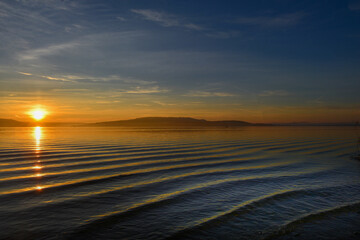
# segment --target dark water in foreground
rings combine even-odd
[[[349,157],[355,151],[356,135],[352,127],[248,127],[234,130],[128,130],[113,128],[0,128],[0,239],[227,239],[360,239],[360,162]]]

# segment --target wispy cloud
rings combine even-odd
[[[94,103],[101,104],[111,104],[118,103],[121,101],[97,101]]]
[[[35,33],[49,33],[48,28],[56,28],[56,26],[52,20],[45,14],[39,10],[30,10],[25,6],[21,4],[16,4],[14,1],[12,4],[8,4],[0,0],[0,22],[1,30],[5,30],[7,34],[5,36],[9,34],[14,38],[18,38],[24,35],[31,36]]]
[[[114,83],[115,82],[119,82],[127,84],[150,85],[156,83],[156,81],[149,81],[138,79],[131,78],[119,76],[120,75],[100,76],[96,76],[76,75],[64,75],[59,78],[63,78],[69,81],[84,82],[110,82]]]
[[[280,96],[287,96],[291,94],[287,91],[283,90],[266,90],[259,94],[258,95],[262,97]]]
[[[138,103],[133,105],[141,107],[148,107],[152,105],[148,104],[144,104]]]
[[[87,83],[106,82],[111,83],[122,83],[126,85],[134,85],[134,84],[143,86],[152,85],[158,83],[155,81],[149,81],[138,79],[126,77],[122,77],[118,75],[103,76],[99,76],[77,75],[40,75],[32,73],[20,72],[17,73],[28,76],[32,76],[49,80],[56,81],[70,82]]]
[[[69,33],[74,32],[78,32],[84,29],[85,29],[85,27],[79,24],[72,24],[70,25],[65,27],[64,30]]]
[[[160,101],[153,101],[153,103],[163,106],[174,106],[177,105],[173,103],[169,103]]]
[[[56,77],[46,76],[42,76],[42,77],[50,80],[59,81],[69,82],[70,80],[63,78]]]
[[[162,89],[158,86],[153,86],[155,87],[146,88],[140,87],[136,87],[133,89],[121,91],[122,93],[135,94],[147,94],[160,93],[164,93],[170,91],[167,89]]]
[[[175,17],[165,13],[147,9],[132,9],[131,11],[134,13],[138,14],[145,18],[147,20],[157,22],[163,26],[167,27],[174,26],[178,26],[180,25],[179,21]]]
[[[62,51],[71,49],[76,47],[80,44],[76,42],[70,42],[68,43],[60,44],[56,45],[52,45],[47,47],[29,50],[20,54],[19,55],[19,59],[22,60],[34,60],[44,56],[47,56],[56,54]]]
[[[54,89],[51,91],[58,92],[87,92],[91,90],[87,89],[84,89],[75,88],[71,89]]]
[[[116,19],[117,19],[124,22],[128,20],[127,19],[123,17],[119,16],[117,16]]]
[[[299,23],[301,19],[305,16],[305,14],[298,12],[295,13],[285,14],[274,16],[269,16],[249,17],[241,17],[236,20],[237,23],[245,25],[255,25],[265,27],[282,27],[295,25]]]
[[[224,92],[218,92],[202,91],[190,91],[189,93],[184,96],[199,97],[231,97],[236,95],[230,93]]]
[[[187,24],[184,24],[183,27],[190,29],[199,31],[202,30],[204,30],[202,29],[204,28],[199,25],[191,23]]]
[[[70,10],[77,6],[79,4],[74,1],[64,0],[61,1],[57,0],[16,0],[16,2],[18,2],[24,5],[34,7],[46,7],[58,10]]]
[[[206,36],[217,39],[226,39],[238,36],[240,35],[240,32],[238,31],[212,31],[214,32],[210,32],[206,34]]]
[[[34,74],[23,72],[18,72],[18,73],[23,75],[30,76]]]
[[[147,20],[151,21],[156,22],[165,27],[182,27],[193,30],[201,30],[204,29],[200,26],[196,24],[190,23],[185,23],[175,16],[167,13],[156,11],[148,9],[132,9],[131,11],[141,16]]]

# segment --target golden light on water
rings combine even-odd
[[[36,152],[40,151],[41,150],[40,147],[41,143],[42,131],[41,127],[37,126],[36,128],[35,126],[33,133],[35,140],[35,148]]]
[[[33,167],[33,169],[35,172],[35,173],[34,177],[38,178],[38,181],[43,175],[41,172],[43,168],[41,165],[40,157],[41,151],[41,147],[42,131],[42,127],[38,126],[33,128],[33,135],[35,142],[35,154],[38,159]],[[34,187],[37,191],[41,191],[43,188],[40,184],[40,182],[38,182],[38,184]]]

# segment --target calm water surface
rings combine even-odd
[[[220,130],[156,130],[108,128],[0,128],[0,239],[227,239],[360,239],[360,162],[350,157],[356,149],[356,135],[352,127],[250,127]]]

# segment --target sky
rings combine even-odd
[[[91,122],[117,120],[151,116],[190,117],[212,120],[240,120],[252,122],[279,123],[284,122],[348,122],[359,121],[360,115],[360,1],[332,0],[250,0],[246,1],[194,0],[105,0],[101,1],[89,0],[74,1],[60,0],[0,0],[0,118],[7,118],[23,121],[29,120],[28,111],[38,106],[49,111],[47,121],[66,122]]]

